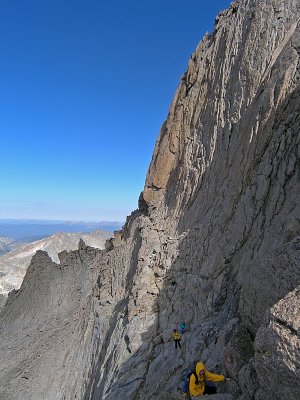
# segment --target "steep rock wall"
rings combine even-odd
[[[80,326],[68,342],[58,339],[69,335],[58,322],[51,340],[46,341],[47,354],[41,353],[45,369],[39,373],[38,395],[32,371],[38,373],[37,358],[19,348],[33,327],[25,324],[18,311],[23,303],[39,315],[41,326],[47,326],[47,308],[35,308],[25,286],[35,278],[28,273],[24,285],[4,309],[1,318],[1,339],[12,320],[22,332],[15,340],[18,345],[14,348],[8,334],[3,360],[11,360],[0,374],[6,380],[0,386],[5,399],[92,399],[162,399],[178,398],[176,391],[183,371],[197,360],[203,360],[208,368],[231,377],[232,381],[218,384],[221,399],[298,399],[300,393],[299,376],[299,268],[300,264],[299,147],[299,101],[300,3],[296,0],[239,0],[218,16],[213,34],[205,36],[192,56],[160,133],[146,180],[145,189],[139,200],[139,209],[129,217],[125,226],[107,245],[105,254],[85,247],[62,257],[61,267],[69,265],[63,292],[66,297],[68,315],[64,315],[55,302],[50,302],[51,315],[57,312],[64,322],[72,321]],[[170,338],[172,330],[184,319],[189,328],[182,341],[182,349],[176,352]],[[85,290],[80,297],[69,296],[67,286],[70,281],[79,285],[83,278]],[[43,279],[48,281],[54,300],[58,295],[51,271],[58,266],[52,265]],[[42,328],[36,334],[39,341],[45,343],[46,331]],[[23,378],[17,367],[25,364],[29,379]],[[48,380],[55,381],[58,374],[59,389],[51,390]],[[85,309],[77,315],[72,312],[83,300]],[[78,269],[71,267],[79,257]],[[11,356],[19,353],[18,363]]]

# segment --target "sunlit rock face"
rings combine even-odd
[[[211,371],[223,374],[233,380],[218,384],[219,394],[210,399],[300,399],[299,366],[300,196],[299,144],[300,114],[299,62],[300,48],[300,4],[298,0],[239,0],[218,16],[213,33],[204,37],[191,57],[157,141],[138,210],[129,217],[122,231],[106,244],[106,251],[93,249],[81,243],[78,251],[60,254],[61,264],[55,264],[40,251],[34,258],[20,290],[12,294],[1,315],[1,336],[0,399],[62,400],[176,399],[183,371],[201,359]],[[172,331],[182,320],[187,323],[187,331],[182,338],[182,349],[176,351],[170,338]]]

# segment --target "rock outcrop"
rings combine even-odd
[[[101,249],[104,249],[106,240],[112,236],[110,232],[98,230],[98,231],[87,233],[58,233],[43,239],[29,243],[19,243],[17,247],[6,254],[0,255],[0,298],[3,304],[0,303],[0,310],[5,303],[8,293],[13,290],[19,290],[27,269],[34,254],[39,250],[46,251],[54,262],[59,262],[58,252],[59,253],[64,250],[68,251],[77,249],[78,240],[79,241],[81,237],[90,246]]]
[[[219,394],[210,398],[249,400],[298,399],[300,392],[299,374],[300,192],[300,101],[300,4],[298,0],[239,0],[217,17],[213,33],[204,37],[191,57],[157,141],[138,209],[127,220],[123,230],[107,243],[105,251],[95,250],[81,243],[78,251],[60,254],[61,264],[55,264],[41,252],[35,256],[19,291],[11,295],[0,317],[1,335],[0,399],[7,400],[31,399],[60,400],[176,399],[183,371],[199,360],[205,361],[207,368],[232,379],[218,384]],[[183,320],[189,327],[182,340],[182,349],[176,351],[170,339],[172,331]]]

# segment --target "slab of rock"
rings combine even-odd
[[[258,399],[270,398],[276,390],[278,398],[298,399],[300,396],[300,381],[299,383],[300,360],[300,288],[297,288],[271,308],[268,314],[268,321],[265,325],[260,327],[256,336],[255,345],[255,363],[257,374],[261,387],[257,396]]]

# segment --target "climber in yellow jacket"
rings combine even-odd
[[[189,382],[189,386],[190,396],[193,397],[205,394],[209,394],[213,393],[207,390],[208,388],[205,382],[206,381],[220,382],[225,380],[225,377],[222,375],[213,374],[206,369],[204,363],[202,362],[197,362],[195,370],[193,374],[191,374]]]
[[[177,331],[179,330],[174,329],[173,332],[172,337],[175,343],[175,348],[176,350],[178,345],[179,347],[180,349],[181,347],[181,343],[180,345],[181,337],[181,336],[179,332]]]

